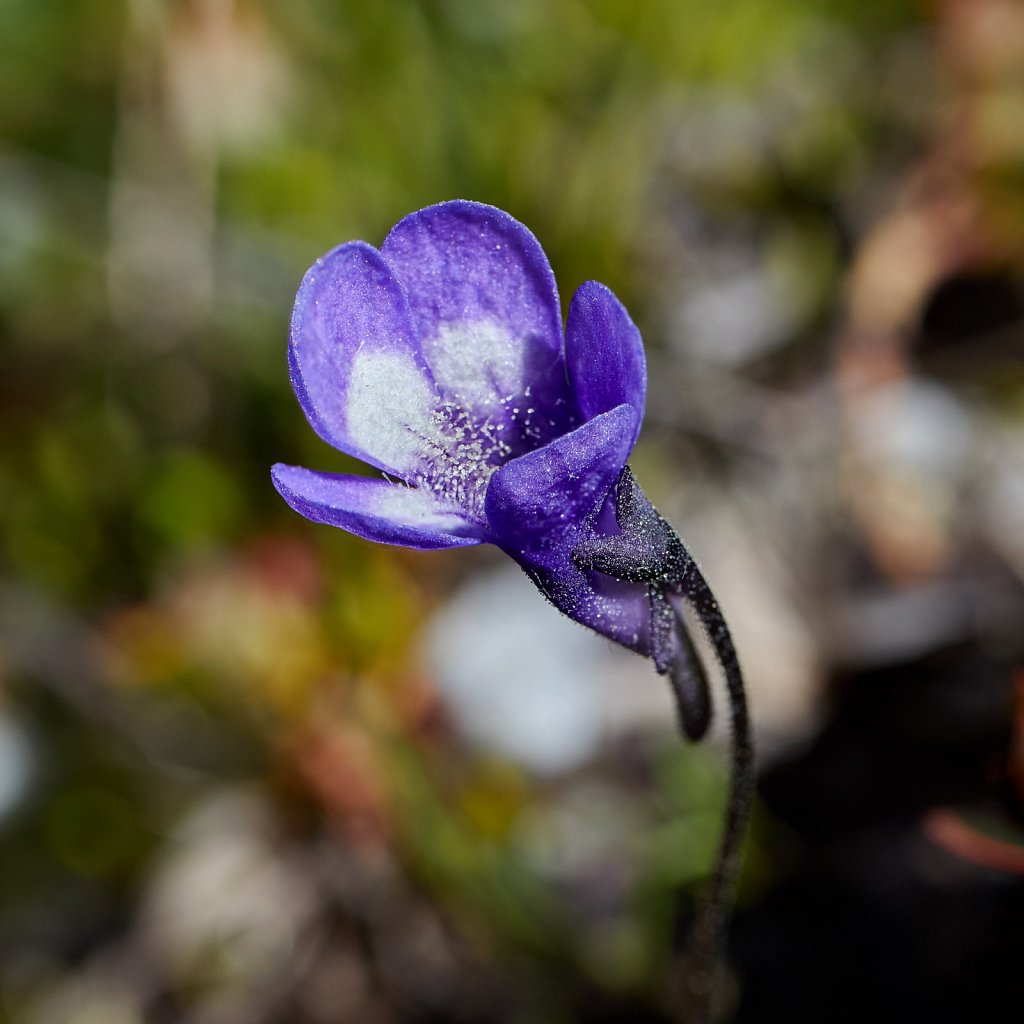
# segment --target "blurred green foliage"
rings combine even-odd
[[[841,0],[650,0],[392,0],[272,4],[251,0],[5,0],[0,7],[0,711],[24,739],[25,785],[1,808],[0,1021],[113,1020],[205,1020],[205,999],[252,1021],[420,1020],[409,1007],[438,998],[424,979],[437,968],[416,944],[414,922],[448,933],[445,970],[465,978],[465,1007],[507,1001],[509,1015],[429,1018],[556,1022],[578,1020],[595,998],[622,1001],[622,1020],[657,1013],[678,910],[707,868],[717,837],[723,783],[715,754],[644,737],[633,775],[612,755],[548,784],[459,743],[420,663],[415,632],[463,574],[486,563],[468,553],[441,559],[379,549],[297,519],[270,488],[268,466],[277,460],[360,472],[308,430],[289,388],[284,355],[291,298],[303,271],[322,251],[353,237],[376,243],[402,214],[456,195],[500,205],[532,227],[551,257],[565,300],[584,278],[605,280],[626,299],[649,340],[652,427],[639,454],[663,494],[710,457],[685,446],[692,423],[667,385],[691,368],[677,308],[678,291],[724,260],[753,259],[785,313],[751,361],[750,380],[778,388],[821,369],[824,331],[836,316],[854,241],[890,182],[927,146],[938,122],[929,4]],[[225,836],[240,836],[316,893],[310,909],[298,896],[280,903],[295,943],[271,971],[237,965],[199,980],[181,975],[150,903],[181,851],[214,840],[179,823],[235,787],[255,787],[276,817],[268,832],[225,816]],[[348,972],[351,1007],[332,1016],[311,995],[320,962]],[[749,855],[748,900],[772,877],[773,826],[761,821]],[[552,869],[562,813],[600,854]],[[989,163],[1008,208],[1019,201],[1019,159]],[[136,940],[147,949],[134,991],[110,985]],[[390,894],[369,910],[343,884],[351,875],[366,892],[379,882]],[[98,1016],[59,1016],[81,984]],[[565,809],[591,784],[604,793],[583,816]],[[387,946],[408,957],[410,981],[389,974]],[[201,907],[200,888],[177,894]]]

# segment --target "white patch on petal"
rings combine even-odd
[[[525,348],[521,340],[512,338],[503,326],[493,321],[479,321],[442,324],[434,338],[424,342],[424,356],[442,393],[464,407],[473,407],[478,413],[498,415],[502,403],[523,392]]]
[[[448,447],[438,415],[439,397],[421,370],[411,358],[400,353],[363,348],[353,358],[346,398],[345,418],[350,438],[361,449],[384,465],[399,471],[417,470],[429,463]]]
[[[512,449],[501,435],[500,427],[486,420],[473,420],[461,406],[446,402],[438,414],[443,427],[446,449],[439,452],[423,482],[443,501],[464,509],[471,518],[484,522],[483,505],[488,482],[495,469],[510,457]]]
[[[466,521],[463,516],[449,511],[440,504],[434,494],[425,488],[405,488],[398,484],[380,491],[375,497],[369,512],[376,516],[409,525],[457,534],[465,527]]]
[[[461,345],[450,330],[441,346],[450,376],[443,386],[444,399],[412,359],[400,352],[363,349],[354,356],[346,398],[346,424],[351,441],[382,465],[404,474],[409,483],[420,484],[420,505],[408,506],[402,490],[395,495],[394,519],[404,521],[404,509],[417,508],[420,515],[441,514],[446,506],[460,509],[465,517],[483,523],[483,505],[487,484],[495,469],[510,457],[513,450],[504,436],[506,416],[516,422],[522,403],[513,392],[499,394],[499,389],[519,384],[517,377],[522,369],[512,369],[507,352],[512,346],[506,335],[487,325],[484,364],[469,359],[454,372],[455,354]],[[465,519],[433,523],[440,529],[450,529]],[[451,380],[460,381],[458,398],[451,390]],[[469,394],[486,399],[482,410]],[[487,414],[492,402],[497,414],[493,419]]]

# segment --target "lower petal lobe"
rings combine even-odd
[[[641,337],[625,308],[608,288],[594,280],[580,285],[571,302],[566,329],[566,362],[568,374],[582,415],[588,419],[624,403],[631,405],[637,414],[637,433],[644,411],[646,388],[646,366]]]
[[[559,609],[577,621],[640,653],[649,653],[650,615],[647,591],[643,585],[624,583],[604,574],[578,568],[572,554],[582,539],[592,532],[630,453],[638,419],[631,405],[623,404],[590,420],[580,428],[499,468],[490,481],[485,506],[492,539],[524,567],[539,588]]]
[[[492,530],[514,557],[522,556],[542,561],[550,554],[555,557],[575,545],[619,477],[632,447],[637,418],[631,406],[623,404],[594,418],[575,430],[502,466],[491,478],[485,504],[487,520]]]
[[[456,510],[441,504],[431,492],[423,488],[412,488],[381,479],[324,473],[278,463],[271,471],[275,487],[293,509],[312,521],[336,526],[371,541],[425,549],[465,546],[480,543],[486,539],[482,528],[469,522]]]

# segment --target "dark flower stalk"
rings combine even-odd
[[[585,540],[573,555],[581,566],[598,570],[620,580],[647,585],[652,617],[652,658],[659,673],[668,675],[675,695],[681,730],[688,739],[698,742],[706,733],[712,716],[709,680],[674,599],[683,599],[692,609],[706,633],[724,675],[730,704],[733,764],[726,815],[718,859],[700,903],[677,985],[680,1020],[698,1024],[710,1018],[715,966],[719,960],[729,909],[732,905],[743,840],[753,792],[753,747],[742,672],[727,624],[707,581],[679,538],[641,492],[629,467],[625,466],[616,488],[615,507],[621,533]]]
[[[293,387],[311,425],[328,443],[382,471],[382,478],[346,476],[279,464],[272,471],[275,486],[296,512],[374,541],[427,549],[493,543],[518,562],[549,601],[571,618],[647,658],[672,685],[682,730],[694,742],[706,735],[713,711],[707,675],[681,613],[687,604],[705,630],[725,676],[732,714],[734,761],[729,805],[719,858],[695,923],[681,982],[680,1019],[698,1024],[710,1018],[714,967],[719,959],[751,797],[753,762],[742,676],[727,626],[712,592],[682,542],[643,494],[627,464],[643,419],[647,367],[640,335],[622,304],[599,282],[583,283],[571,301],[564,333],[557,289],[546,257],[531,232],[500,209],[455,200],[412,213],[393,228],[379,251],[360,241],[342,245],[315,263],[300,285],[292,318],[289,358]]]
[[[698,909],[681,978],[681,1020],[701,1024],[710,1018],[715,968],[720,958],[741,861],[742,847],[754,792],[754,750],[743,677],[729,630],[714,595],[699,569],[693,565],[686,595],[709,638],[724,675],[729,702],[732,751],[732,771],[718,858]]]

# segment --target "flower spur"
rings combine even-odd
[[[340,245],[315,263],[299,287],[291,324],[289,363],[294,392],[315,431],[328,443],[382,471],[382,477],[336,475],[278,463],[272,470],[273,483],[290,506],[310,520],[336,526],[373,541],[429,549],[493,543],[518,562],[546,597],[567,616],[647,658],[672,684],[682,728],[690,739],[700,739],[710,726],[711,702],[706,673],[680,613],[686,603],[703,625],[725,676],[732,712],[735,768],[722,852],[694,931],[693,966],[686,979],[693,1007],[706,1006],[722,907],[728,903],[750,798],[752,759],[742,677],[725,621],[704,578],[676,534],[645,497],[626,463],[640,430],[646,395],[646,366],[641,338],[624,307],[606,286],[590,281],[579,287],[570,305],[564,331],[557,288],[546,256],[532,233],[505,212],[479,203],[452,201],[416,211],[394,226],[379,251],[362,241]]]

